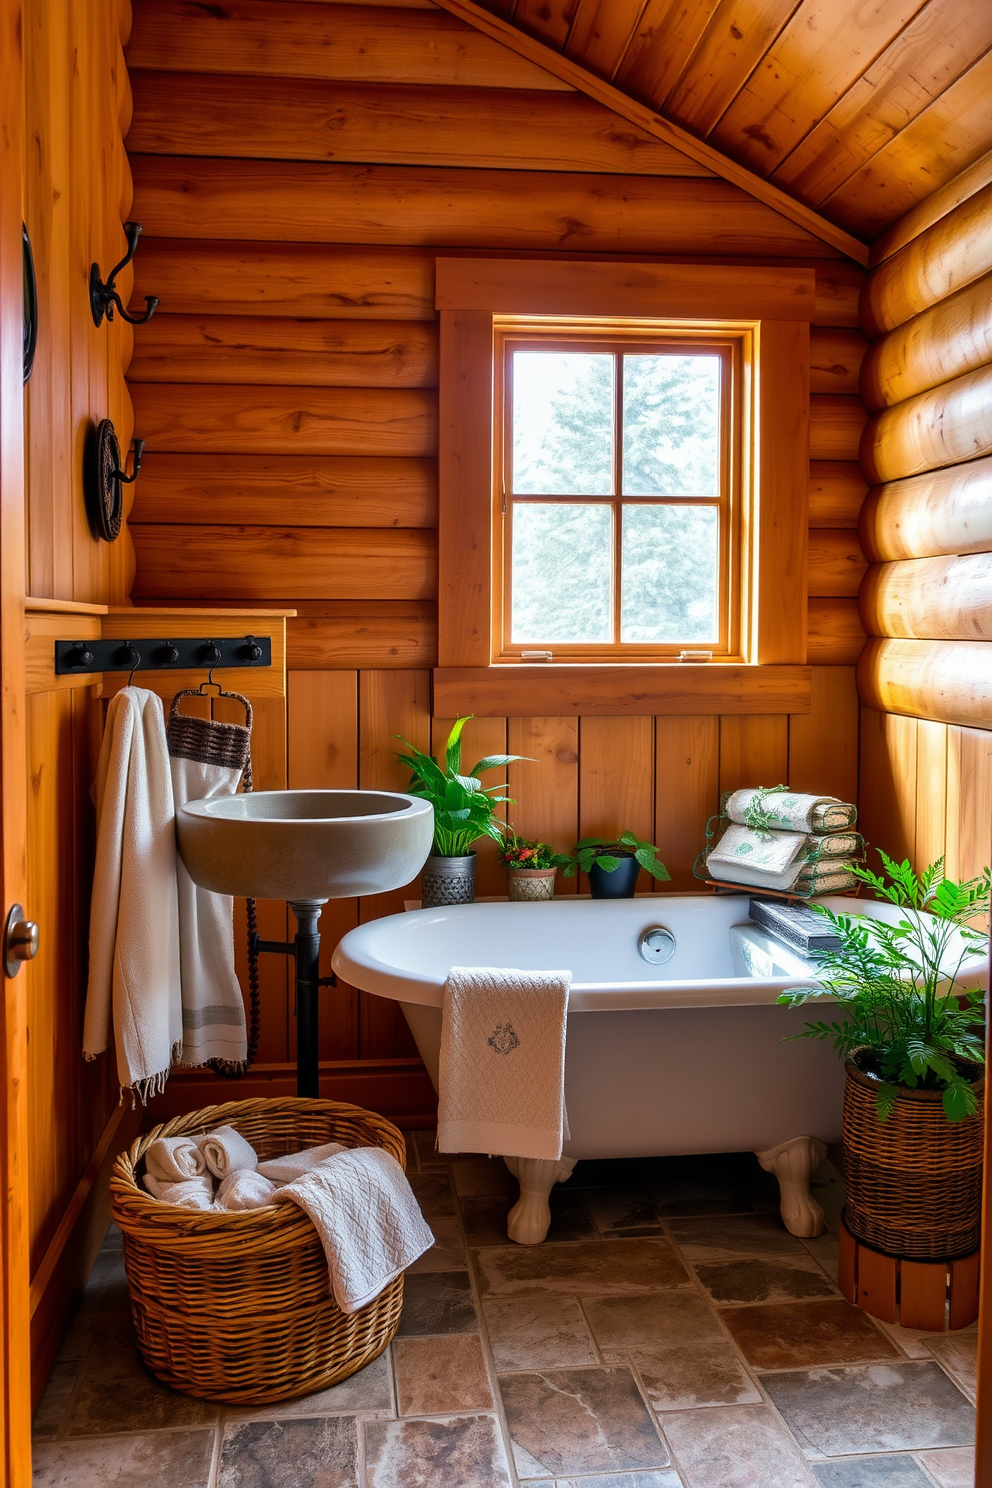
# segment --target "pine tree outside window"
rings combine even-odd
[[[497,440],[496,496],[502,528],[499,583],[502,594],[502,655],[510,660],[532,650],[550,650],[556,660],[673,658],[687,649],[725,658],[740,652],[742,575],[742,476],[741,391],[747,364],[746,336],[659,332],[642,326],[620,335],[599,333],[592,327],[521,327],[519,323],[497,327]]]

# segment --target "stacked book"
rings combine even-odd
[[[722,799],[720,817],[729,823],[717,844],[704,855],[708,877],[720,881],[807,897],[847,891],[857,886],[849,868],[863,857],[864,841],[853,829],[857,816],[856,806],[833,797],[791,792],[785,785],[769,788],[759,787],[726,794]]]

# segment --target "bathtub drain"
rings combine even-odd
[[[643,932],[639,938],[638,947],[640,954],[645,961],[654,964],[663,964],[671,959],[676,949],[676,941],[674,935],[665,927],[651,927]]]

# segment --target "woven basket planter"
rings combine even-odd
[[[201,1133],[229,1123],[249,1141],[262,1160],[334,1141],[349,1147],[380,1146],[405,1165],[405,1143],[399,1131],[384,1118],[356,1107],[328,1101],[287,1098],[236,1102],[205,1108],[156,1127],[117,1158],[110,1181],[113,1216],[123,1232],[124,1256],[140,1353],[151,1372],[167,1385],[196,1397],[234,1404],[262,1404],[320,1391],[356,1372],[383,1352],[397,1328],[403,1299],[402,1274],[369,1304],[351,1315],[342,1313],[331,1296],[326,1258],[312,1223],[296,1204],[286,1203],[244,1212],[198,1212],[156,1202],[139,1185],[144,1153],[157,1137]]]
[[[545,901],[553,898],[557,869],[507,869],[508,900],[515,902],[526,902]]]
[[[859,1068],[856,1053],[846,1061],[847,1078],[844,1101],[843,1128],[846,1198],[844,1217],[851,1236],[888,1255],[918,1260],[947,1260],[970,1255],[979,1247],[982,1180],[984,1081],[981,1066],[974,1065],[978,1114],[951,1124],[944,1114],[940,1091],[900,1089],[894,1109],[885,1122],[879,1122],[876,1105],[880,1081]]]

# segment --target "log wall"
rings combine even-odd
[[[863,640],[855,599],[864,565],[856,530],[865,487],[856,459],[866,417],[856,389],[864,344],[856,309],[863,273],[791,222],[448,16],[422,9],[238,1],[220,8],[137,0],[129,56],[135,108],[128,146],[135,183],[135,215],[145,226],[135,290],[162,297],[156,319],[138,332],[129,377],[137,430],[149,443],[133,515],[136,601],[266,602],[297,609],[289,628],[288,738],[273,741],[271,784],[403,787],[394,734],[437,749],[451,720],[431,717],[430,668],[436,663],[437,377],[435,254],[664,259],[814,265],[817,288],[811,371],[809,657],[814,667],[810,715],[478,718],[465,733],[469,754],[508,750],[534,759],[510,770],[516,827],[569,848],[578,836],[629,827],[656,840],[678,886],[693,886],[691,867],[721,790],[743,782],[790,782],[851,797],[857,786],[857,708],[853,668]],[[341,989],[326,1005],[323,1057],[370,1062],[409,1057],[413,1047],[394,1006]],[[263,1056],[273,1071],[292,1056],[293,1024],[283,979],[267,985]],[[399,906],[398,894],[327,910],[331,932]],[[480,893],[503,889],[491,855],[481,854]]]
[[[861,370],[861,394],[872,413],[861,444],[861,466],[872,487],[861,514],[861,543],[870,563],[860,588],[860,614],[869,639],[857,668],[862,715],[862,816],[869,837],[922,865],[945,851],[950,873],[974,875],[989,861],[992,826],[992,624],[992,367],[992,192],[986,186],[913,234],[889,233],[862,293],[862,325],[872,339]]]
[[[32,245],[38,287],[39,331],[33,374],[25,389],[27,592],[33,599],[25,631],[44,635],[48,679],[30,675],[26,711],[28,770],[28,890],[24,905],[41,930],[40,953],[27,969],[30,1247],[34,1391],[43,1383],[109,1217],[104,1169],[137,1122],[128,1109],[120,1109],[112,1055],[85,1065],[81,1052],[93,828],[90,794],[103,717],[95,688],[57,688],[49,665],[54,637],[94,634],[92,607],[124,602],[133,578],[133,552],[127,531],[111,546],[90,534],[83,498],[83,452],[95,422],[110,416],[126,451],[132,434],[131,404],[123,378],[133,336],[123,321],[94,326],[86,286],[93,260],[106,272],[125,252],[121,222],[130,215],[131,179],[122,138],[130,117],[130,94],[122,50],[130,8],[121,0],[26,0],[24,14],[26,157],[24,215]]]

